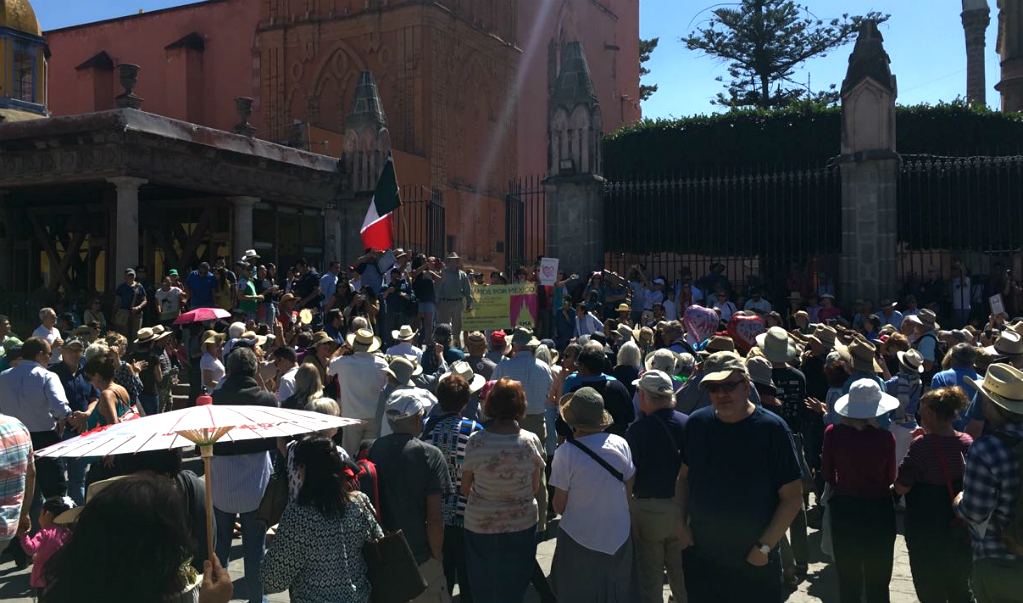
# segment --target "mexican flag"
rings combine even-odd
[[[363,247],[381,250],[385,250],[393,247],[393,213],[401,204],[398,185],[395,173],[393,159],[389,154],[377,183],[375,191],[360,231]]]

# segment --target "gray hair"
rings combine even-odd
[[[674,394],[667,394],[655,393],[638,388],[636,389],[644,396],[646,401],[650,406],[660,408],[666,408],[675,407],[676,401]]]
[[[40,309],[38,314],[40,322],[44,320],[50,316],[56,317],[56,313],[53,309],[48,307],[43,307],[45,308]]]
[[[416,415],[399,419],[393,419],[388,414],[387,419],[388,423],[393,433],[408,434],[414,434],[419,430],[423,416],[423,411]]]
[[[617,355],[617,363],[619,366],[640,367],[642,360],[642,354],[637,344],[630,340],[624,343],[620,348]]]
[[[228,328],[228,336],[232,339],[236,339],[241,337],[245,330],[245,323],[239,322],[233,322]]]
[[[682,353],[678,355],[678,360],[676,366],[676,375],[690,375],[694,372],[696,365],[696,359],[692,354],[686,353]]]
[[[86,362],[97,356],[110,352],[109,346],[102,342],[96,342],[89,345],[84,352],[84,358]]]
[[[358,316],[351,319],[349,329],[349,333],[354,333],[361,329],[369,329],[369,322],[364,316]]]
[[[254,352],[249,348],[242,346],[236,346],[227,357],[226,362],[226,371],[230,376],[254,377],[256,373],[258,363]]]
[[[333,399],[325,397],[319,397],[308,402],[305,407],[305,410],[336,417],[340,415],[340,409],[338,403]]]
[[[550,367],[553,363],[553,356],[548,346],[540,344],[536,349],[534,353],[535,358],[542,361]]]
[[[950,350],[951,358],[951,362],[952,366],[963,367],[973,367],[977,358],[977,349],[966,343],[958,343]]]

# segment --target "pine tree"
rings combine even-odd
[[[640,67],[639,72],[641,78],[649,74],[650,70],[643,66],[645,62],[649,61],[652,53],[659,43],[659,38],[653,38],[648,40],[640,39],[639,44],[639,53]],[[640,100],[645,101],[654,93],[658,90],[657,84],[651,85],[644,85],[640,84]]]
[[[891,16],[872,11],[862,16],[843,14],[841,18],[825,21],[814,16],[806,7],[791,0],[741,0],[739,8],[715,8],[707,25],[696,30],[682,40],[690,50],[701,51],[726,63],[730,80],[727,84],[727,93],[719,93],[712,103],[729,107],[782,107],[801,99],[836,101],[839,94],[832,83],[827,90],[813,92],[807,84],[797,82],[792,79],[795,70],[808,59],[825,56],[831,51],[846,44],[854,39],[861,23],[868,18],[882,23]]]

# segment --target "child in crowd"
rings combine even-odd
[[[25,535],[21,537],[21,546],[26,554],[35,557],[30,579],[30,585],[41,595],[46,585],[43,573],[47,561],[64,545],[71,533],[69,529],[54,522],[57,517],[75,506],[74,502],[67,496],[48,498],[43,504],[39,518],[40,530],[33,536]]]

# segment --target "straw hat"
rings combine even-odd
[[[918,320],[922,323],[924,327],[931,329],[939,329],[940,327],[936,322],[936,314],[931,310],[927,309],[923,309],[916,315]]]
[[[137,337],[133,344],[150,343],[156,339],[156,335],[152,328],[142,328],[137,331]]]
[[[221,345],[226,341],[226,334],[222,333],[212,333],[209,337],[205,338],[203,342],[203,347],[210,344]]]
[[[331,336],[324,331],[317,331],[313,336],[313,342],[310,344],[308,349],[313,349],[320,345],[328,343],[335,344],[337,343]]]
[[[421,366],[413,359],[403,356],[395,356],[391,358],[387,368],[383,369],[384,372],[394,378],[399,384],[410,387],[414,386],[410,378],[422,374],[423,370]]]
[[[625,341],[635,341],[635,334],[632,328],[631,328],[625,324],[619,324],[615,332]]]
[[[866,373],[878,373],[882,372],[875,358],[876,347],[863,339],[856,339],[847,347],[852,359],[852,367],[854,371]]]
[[[763,351],[764,355],[770,362],[777,363],[783,363],[791,361],[799,356],[799,347],[786,331],[780,327],[772,327],[766,332],[756,336],[757,346]]]
[[[415,338],[417,334],[409,325],[401,325],[400,329],[391,331],[392,338],[399,341],[409,341]]]
[[[629,305],[625,303],[621,303],[616,307],[616,312],[631,312],[631,309]]]
[[[575,392],[563,396],[559,402],[559,411],[564,421],[573,429],[602,430],[614,424],[614,422],[610,414],[605,410],[603,398],[597,391],[589,387],[583,387]]]
[[[984,398],[1005,410],[1017,414],[1023,414],[1023,372],[1009,365],[999,363],[990,365],[982,381],[978,381],[968,376],[965,378],[969,384],[975,388]]]
[[[993,345],[985,348],[985,352],[998,356],[1008,356],[1023,355],[1023,337],[1014,330],[1008,329],[1001,332],[1000,336],[996,339]]]
[[[442,381],[451,376],[457,376],[466,380],[470,388],[470,393],[475,393],[484,387],[486,379],[483,375],[475,374],[470,364],[464,361],[457,361],[451,364],[449,372],[442,375],[438,381]]]
[[[295,295],[291,293],[286,293],[279,299],[279,305],[290,301],[296,301],[297,299]]]
[[[371,353],[377,351],[381,345],[381,340],[373,334],[372,330],[364,329],[359,329],[354,333],[347,336],[346,341],[351,348],[358,352],[364,352]]]
[[[129,476],[118,476],[108,479],[97,481],[89,485],[86,494],[86,504],[87,504],[106,488],[120,480]],[[66,525],[74,523],[86,505],[80,505],[64,512],[54,518],[54,524]]]
[[[911,349],[910,350],[897,352],[898,361],[905,367],[911,370],[919,373],[923,373],[925,369],[923,356],[917,350]]]
[[[841,397],[836,401],[834,410],[838,414],[845,417],[857,419],[867,419],[879,417],[899,407],[898,399],[881,391],[880,385],[872,379],[858,379],[851,384],[848,394]]]

